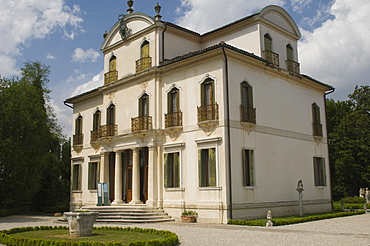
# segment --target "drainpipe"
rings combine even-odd
[[[230,109],[229,88],[229,82],[228,65],[228,61],[226,53],[224,47],[225,42],[223,40],[220,44],[222,45],[222,50],[224,55],[225,63],[225,69],[226,97],[226,118],[227,140],[226,142],[228,155],[227,153],[227,158],[229,173],[228,171],[229,187],[229,207],[230,205],[229,214],[229,219],[233,219],[232,198],[232,177],[231,166],[232,168],[231,161],[231,145],[230,136],[231,138],[230,129]]]
[[[164,34],[167,29],[167,24],[165,23],[164,22],[165,26],[165,27],[162,33],[162,61],[161,62],[163,63],[165,58],[164,55],[164,48],[165,44],[164,46],[165,41]]]
[[[335,90],[335,88],[332,88],[331,90],[324,94],[324,99],[325,113],[326,131],[327,142],[328,160],[329,166],[330,164],[331,166],[330,159],[330,152],[329,154],[330,147],[330,143],[327,128],[328,130],[328,122],[326,108],[326,96],[334,92]],[[332,188],[332,183],[330,182],[330,193],[331,207],[332,212],[333,210],[333,205]],[[329,167],[329,173],[330,181],[331,181],[332,181],[331,170],[330,166]]]

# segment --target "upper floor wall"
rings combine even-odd
[[[142,13],[131,13],[122,16],[105,36],[101,50],[104,54],[105,85],[109,83],[159,65],[163,62],[195,52],[220,43],[225,42],[235,47],[257,55],[269,61],[272,66],[281,68],[295,73],[299,73],[297,42],[301,36],[297,26],[288,13],[279,6],[267,6],[254,14],[202,35],[173,24],[161,21]]]

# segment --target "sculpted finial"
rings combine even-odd
[[[157,1],[157,4],[154,8],[157,14],[155,17],[155,18],[157,21],[161,20],[161,17],[163,16],[160,15],[161,7]]]
[[[128,8],[127,13],[132,13],[134,10],[132,8],[134,1],[130,0],[128,1],[127,2],[129,9]]]

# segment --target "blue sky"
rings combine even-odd
[[[115,0],[0,0],[0,30],[3,35],[0,41],[0,75],[7,77],[18,75],[24,61],[39,61],[50,66],[51,71],[49,87],[52,91],[50,102],[53,106],[58,118],[59,124],[63,126],[65,135],[71,135],[72,110],[63,105],[64,99],[101,85],[103,80],[103,59],[100,49],[103,39],[103,33],[111,28],[118,19],[118,14],[125,14],[128,7],[127,1]],[[172,22],[198,32],[203,33],[249,15],[261,8],[270,4],[275,4],[283,7],[293,17],[300,29],[302,36],[299,46],[299,61],[301,65],[301,72],[321,81],[333,85],[337,90],[329,96],[337,100],[345,100],[354,89],[355,85],[366,85],[370,76],[370,45],[369,24],[370,1],[364,0],[238,0],[231,1],[213,0],[136,0],[132,9],[138,12],[142,12],[152,16],[156,15],[154,7],[158,1],[161,6],[162,20]]]

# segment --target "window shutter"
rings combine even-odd
[[[174,156],[174,183],[173,181],[174,187],[180,187],[180,171],[179,160],[180,162],[179,158],[179,154],[178,152],[173,154]]]
[[[250,184],[252,186],[254,186],[254,169],[253,171],[254,167],[254,152],[253,150],[249,150],[249,162],[250,166],[249,168],[250,172],[249,170]]]
[[[164,187],[167,188],[168,188],[168,179],[169,175],[168,172],[169,170],[168,165],[167,161],[168,163],[168,154],[166,154],[168,153],[164,154]]]
[[[247,186],[247,178],[248,180],[247,174],[247,170],[246,172],[247,167],[246,158],[247,158],[246,154],[246,150],[244,148],[242,151],[242,158],[243,164],[242,162],[243,172],[242,171],[243,179],[243,186]]]
[[[200,148],[198,151],[198,167],[199,183],[199,187],[205,187],[205,180],[203,172],[203,164],[204,166],[203,160],[204,162],[202,155],[202,151]]]
[[[211,148],[208,153],[209,155],[209,175],[209,186],[214,187],[217,185],[216,182],[217,181],[216,176],[216,157],[215,148]]]
[[[144,58],[149,57],[149,42],[145,41],[142,46],[141,49],[141,58]]]

